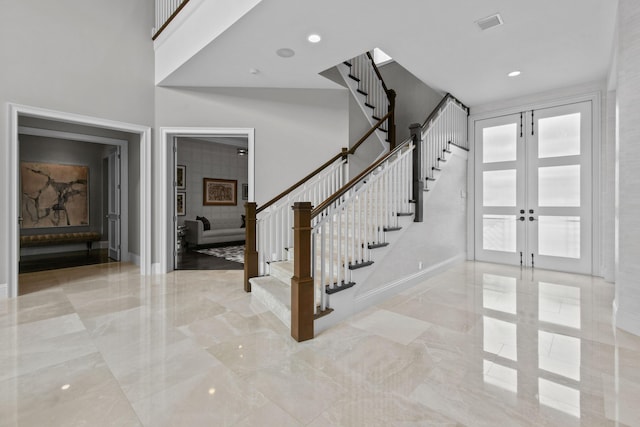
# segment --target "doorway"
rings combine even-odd
[[[174,270],[175,260],[174,252],[177,235],[176,225],[177,220],[176,203],[176,196],[177,192],[175,179],[177,163],[174,148],[174,139],[182,137],[187,138],[246,137],[248,149],[247,158],[248,164],[247,189],[246,187],[247,200],[240,200],[243,206],[245,201],[253,202],[255,189],[254,185],[255,163],[255,128],[191,128],[179,127],[173,128],[161,127],[159,133],[162,149],[158,150],[157,163],[165,167],[158,168],[158,182],[160,182],[160,212],[158,222],[161,226],[158,238],[158,248],[160,263],[158,273],[166,273]]]
[[[151,195],[149,189],[150,178],[151,127],[144,126],[34,107],[19,105],[9,103],[9,117],[9,179],[7,187],[9,191],[8,204],[8,220],[5,240],[8,256],[7,286],[0,285],[0,296],[16,297],[19,293],[18,284],[18,270],[20,251],[20,238],[19,217],[20,195],[19,122],[25,119],[43,120],[56,123],[60,132],[68,132],[70,128],[87,128],[128,133],[135,148],[136,163],[134,176],[137,181],[136,190],[139,197],[134,197],[136,210],[135,221],[137,231],[136,254],[128,253],[121,255],[140,266],[141,275],[151,274],[151,225],[149,220],[151,213]]]
[[[476,152],[475,171],[475,254],[476,260],[588,274],[592,273],[592,101],[586,101],[532,110],[475,121],[475,148]]]

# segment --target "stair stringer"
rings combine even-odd
[[[426,192],[423,200],[424,212],[424,223],[413,223],[413,217],[399,217],[402,230],[390,233],[389,246],[372,251],[374,264],[369,267],[353,271],[354,287],[330,296],[330,307],[335,310],[329,315],[315,321],[316,332],[322,331],[373,305],[377,304],[397,294],[414,286],[429,277],[433,276],[466,259],[466,230],[467,152],[452,145],[451,154],[447,154],[447,163],[438,174],[436,181],[430,181],[430,191]],[[388,274],[391,270],[405,272],[401,275]],[[426,242],[431,246],[421,247],[422,241]],[[458,197],[450,197],[454,190]],[[455,239],[450,238],[450,234],[455,234]]]
[[[367,97],[357,91],[358,87],[358,82],[348,77],[350,67],[342,63],[336,66],[337,69],[344,81],[353,97],[360,108],[371,127],[372,127],[378,122],[372,117],[370,108],[365,106],[367,99]],[[389,147],[387,140],[386,142],[387,134],[384,132],[376,129],[375,134],[381,145],[381,154],[387,154]]]

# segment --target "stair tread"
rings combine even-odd
[[[252,285],[252,297],[259,301],[271,311],[286,325],[290,327],[291,307],[291,289],[279,280],[270,276],[263,276],[249,279]]]

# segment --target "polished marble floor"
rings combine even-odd
[[[614,329],[611,324],[613,286],[595,278],[469,262],[460,264],[375,307],[370,308],[305,343],[294,343],[282,323],[241,290],[242,271],[178,271],[164,276],[140,277],[135,266],[116,263],[21,275],[21,283],[56,285],[12,300],[0,300],[0,426],[458,426],[640,426],[640,338]]]

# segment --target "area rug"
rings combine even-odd
[[[238,245],[236,246],[231,246],[211,248],[204,249],[198,250],[196,252],[212,256],[220,257],[233,262],[244,263],[244,245]]]

